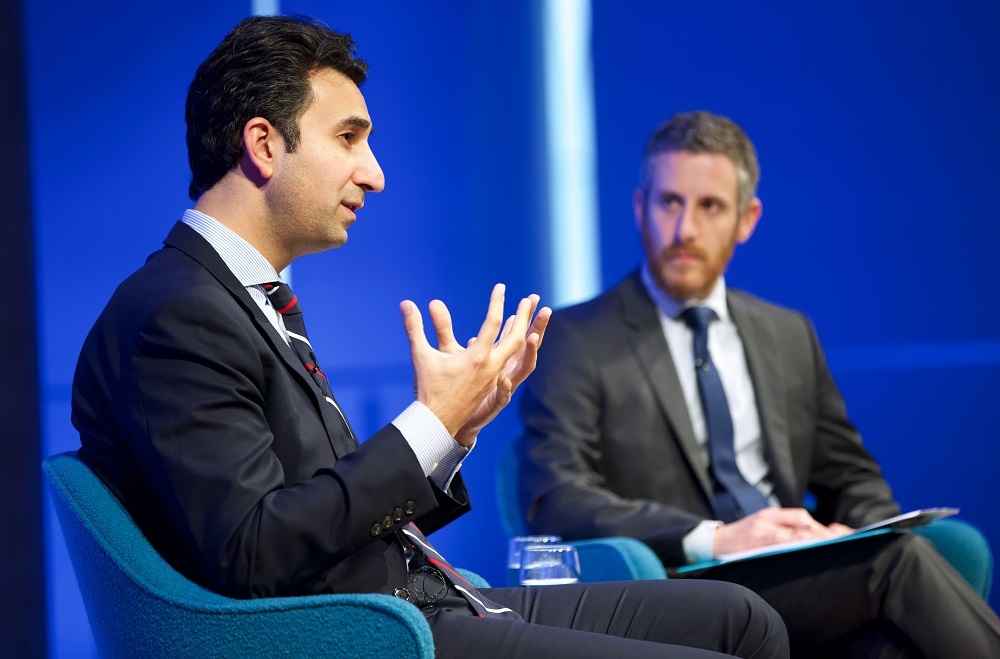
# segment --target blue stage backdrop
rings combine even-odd
[[[887,3],[813,8],[787,1],[756,8],[728,2],[708,10],[680,3],[594,1],[594,57],[603,281],[610,286],[636,265],[639,253],[629,201],[645,136],[674,111],[705,107],[738,120],[757,142],[763,169],[764,218],[753,241],[739,251],[729,282],[809,313],[816,323],[854,417],[906,507],[955,504],[1000,547],[993,481],[998,454],[987,401],[1000,371],[1000,341],[992,299],[999,272],[991,255],[999,232],[988,196],[1000,174],[997,83],[987,70],[1000,59],[994,32],[1000,17],[992,4]],[[454,0],[434,4],[282,2],[282,11],[311,14],[355,36],[371,71],[364,90],[376,128],[373,143],[387,177],[386,192],[370,197],[344,249],[299,260],[292,273],[318,349],[324,356],[341,402],[362,436],[389,421],[412,397],[407,345],[396,307],[406,297],[422,306],[436,296],[450,304],[460,335],[474,335],[493,282],[505,281],[512,296],[548,292],[542,75],[538,2],[470,3]],[[188,205],[182,100],[196,65],[249,9],[248,2],[99,3],[86,5],[40,0],[25,7],[46,454],[75,448],[79,442],[69,422],[69,390],[77,352],[88,329],[118,282],[141,264]],[[515,412],[507,411],[483,436],[464,470],[476,510],[433,539],[457,563],[502,583],[505,545],[493,493],[498,448],[520,430]],[[49,511],[50,648],[54,657],[94,657],[93,643],[60,533]]]
[[[940,505],[958,506],[964,518],[983,529],[995,550],[1000,549],[996,478],[1000,452],[992,402],[1000,379],[1000,320],[995,302],[1000,276],[995,250],[1000,234],[991,196],[1000,177],[1000,91],[995,72],[1000,50],[996,37],[1000,8],[992,2],[847,2],[833,7],[791,2],[759,3],[620,3],[594,2],[594,49],[604,286],[618,282],[639,260],[640,248],[629,204],[645,139],[659,123],[678,110],[709,109],[738,121],[756,143],[762,172],[763,217],[752,239],[737,250],[726,283],[807,313],[815,324],[850,413],[877,458],[904,509]],[[991,601],[996,609],[1000,595],[994,587]]]

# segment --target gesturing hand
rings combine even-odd
[[[514,391],[534,369],[539,349],[551,312],[547,307],[535,312],[539,298],[535,294],[521,300],[514,314],[502,326],[505,288],[501,283],[493,288],[486,317],[477,336],[464,348],[455,340],[450,313],[442,301],[434,299],[428,308],[437,335],[438,349],[432,348],[425,335],[422,317],[415,303],[405,300],[400,306],[414,364],[416,398],[434,412],[451,435],[463,445],[469,446],[482,428],[494,418],[510,400]]]

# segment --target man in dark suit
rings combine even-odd
[[[737,245],[750,239],[763,209],[755,195],[758,168],[754,147],[740,128],[726,118],[700,112],[677,115],[659,128],[649,140],[633,207],[646,258],[642,268],[596,299],[555,313],[548,329],[545,352],[522,398],[521,500],[532,530],[575,538],[625,535],[640,539],[653,548],[669,568],[785,541],[837,538],[853,529],[900,513],[892,493],[849,419],[810,322],[803,316],[726,287],[723,275]],[[786,621],[794,654],[848,656],[1000,656],[1000,625],[992,611],[923,538],[894,534],[712,568],[700,576],[748,585],[776,608]],[[801,507],[807,490],[816,497],[812,515]]]
[[[186,112],[193,206],[169,233],[164,246],[117,290],[83,345],[73,387],[73,420],[81,435],[80,456],[116,493],[158,550],[183,574],[211,589],[237,598],[335,592],[380,592],[407,599],[426,612],[439,656],[546,656],[603,657],[622,652],[644,657],[786,656],[787,639],[781,619],[753,593],[740,587],[669,583],[579,585],[547,588],[475,590],[434,550],[420,529],[431,532],[470,509],[459,469],[482,428],[508,403],[513,391],[533,369],[549,315],[534,296],[520,300],[515,315],[503,322],[504,287],[495,287],[481,332],[466,350],[455,341],[447,308],[438,300],[429,307],[439,347],[427,343],[420,313],[411,301],[402,302],[401,310],[414,364],[416,402],[361,445],[340,408],[310,344],[298,302],[278,273],[299,256],[343,245],[367,193],[381,191],[385,179],[368,143],[372,123],[359,88],[367,72],[349,37],[307,20],[270,17],[242,21],[200,66],[189,89]]]

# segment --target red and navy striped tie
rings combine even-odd
[[[302,361],[307,371],[311,374],[325,396],[332,401],[332,395],[327,378],[320,368],[307,334],[300,306],[297,297],[288,285],[280,281],[262,284],[273,306],[283,318],[284,324],[290,338],[291,345]]]
[[[296,295],[286,283],[279,281],[262,284],[272,305],[281,315],[293,349],[316,384],[324,398],[336,411],[344,431],[343,441],[336,440],[340,451],[345,454],[357,449],[358,442],[351,427],[332,393],[327,377],[321,369],[307,334],[301,309]]]

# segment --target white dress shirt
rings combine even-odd
[[[772,496],[773,487],[765,457],[763,441],[753,385],[746,362],[742,341],[728,309],[724,279],[720,278],[706,299],[681,302],[672,299],[655,284],[648,266],[644,264],[641,273],[643,284],[656,305],[661,324],[680,382],[697,444],[704,464],[709,464],[706,421],[698,389],[694,364],[691,329],[679,316],[684,309],[693,306],[704,306],[712,309],[718,317],[708,327],[708,349],[722,382],[732,419],[737,466],[744,479],[764,494],[774,506],[778,504]],[[683,548],[690,563],[713,558],[712,545],[715,530],[722,522],[707,519],[693,529],[683,540]]]

